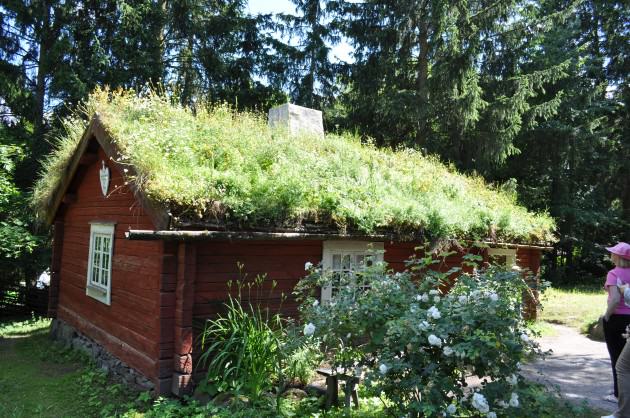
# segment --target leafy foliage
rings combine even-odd
[[[167,206],[176,223],[194,225],[200,219],[220,219],[235,227],[268,227],[299,228],[310,222],[345,231],[377,232],[386,229],[409,233],[421,232],[429,238],[493,238],[512,241],[547,242],[552,240],[553,223],[547,215],[529,213],[514,202],[511,196],[488,187],[480,178],[461,175],[432,158],[428,158],[411,149],[390,150],[377,148],[350,135],[315,138],[306,135],[291,136],[284,132],[270,130],[258,114],[236,112],[227,106],[199,107],[195,111],[172,104],[169,98],[152,92],[138,96],[134,92],[98,90],[92,96],[84,107],[97,112],[119,148],[118,162],[135,167],[138,175],[130,179],[152,199]],[[67,134],[47,163],[35,191],[34,201],[40,212],[45,211],[81,130],[72,122]]]
[[[25,282],[29,286],[36,278],[37,274],[44,270],[47,259],[42,254],[40,249],[45,242],[44,237],[35,235],[32,231],[32,213],[27,209],[29,196],[16,185],[14,176],[16,167],[24,158],[25,151],[23,143],[9,132],[4,126],[0,124],[0,299],[4,296],[5,291],[21,282]]]
[[[250,303],[245,309],[239,300],[231,296],[226,305],[227,313],[209,321],[202,335],[202,347],[203,353],[200,358],[201,365],[208,367],[206,384],[210,393],[225,392],[243,393],[257,400],[274,386],[274,380],[278,378],[279,354],[282,342],[282,327],[279,315],[268,318],[268,311],[263,312],[260,306],[255,307]]]
[[[281,409],[281,396],[288,385],[298,382],[306,384],[321,359],[318,347],[308,343],[299,333],[290,319],[281,317],[279,307],[272,313],[272,308],[264,305],[264,298],[262,294],[268,292],[267,299],[271,297],[276,285],[273,281],[268,290],[264,290],[265,278],[259,275],[252,281],[248,281],[244,275],[243,279],[236,282],[237,292],[235,296],[230,295],[225,305],[225,312],[208,321],[200,337],[201,341],[202,353],[199,360],[201,367],[207,367],[206,378],[198,388],[212,395],[222,392],[245,396],[257,403],[270,393],[275,392],[277,412]]]

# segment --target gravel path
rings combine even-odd
[[[552,354],[542,360],[527,364],[522,367],[523,375],[533,380],[558,388],[565,398],[579,403],[586,401],[593,407],[610,413],[614,411],[616,405],[610,402],[604,401],[603,397],[612,389],[612,374],[609,357],[605,343],[591,340],[571,328],[554,324],[555,335],[541,338],[539,342],[543,350],[552,350]]]

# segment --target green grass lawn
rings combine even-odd
[[[80,402],[76,402],[76,395],[80,389],[78,379],[81,375],[80,366],[70,362],[61,361],[55,353],[47,350],[50,346],[50,342],[46,335],[49,320],[41,320],[15,324],[11,323],[0,327],[0,398],[0,417],[46,417],[77,416],[86,412]]]
[[[541,299],[542,309],[539,314],[539,321],[560,324],[575,328],[583,333],[587,333],[589,326],[595,322],[604,313],[606,306],[606,293],[602,288],[588,287],[578,287],[569,289],[550,288],[545,291]]]

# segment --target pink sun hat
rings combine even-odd
[[[617,255],[623,258],[628,259],[630,260],[630,244],[623,242],[619,242],[618,244],[612,247],[606,247],[607,250],[613,254]]]

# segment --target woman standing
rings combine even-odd
[[[606,248],[611,254],[611,261],[615,264],[615,268],[609,271],[606,278],[605,287],[608,293],[608,299],[607,310],[603,316],[604,334],[607,347],[610,356],[613,373],[614,389],[614,399],[610,395],[605,399],[616,402],[619,395],[617,380],[616,364],[626,342],[625,338],[622,336],[630,322],[630,306],[626,305],[621,297],[618,286],[630,284],[630,244],[621,242],[614,246]]]

